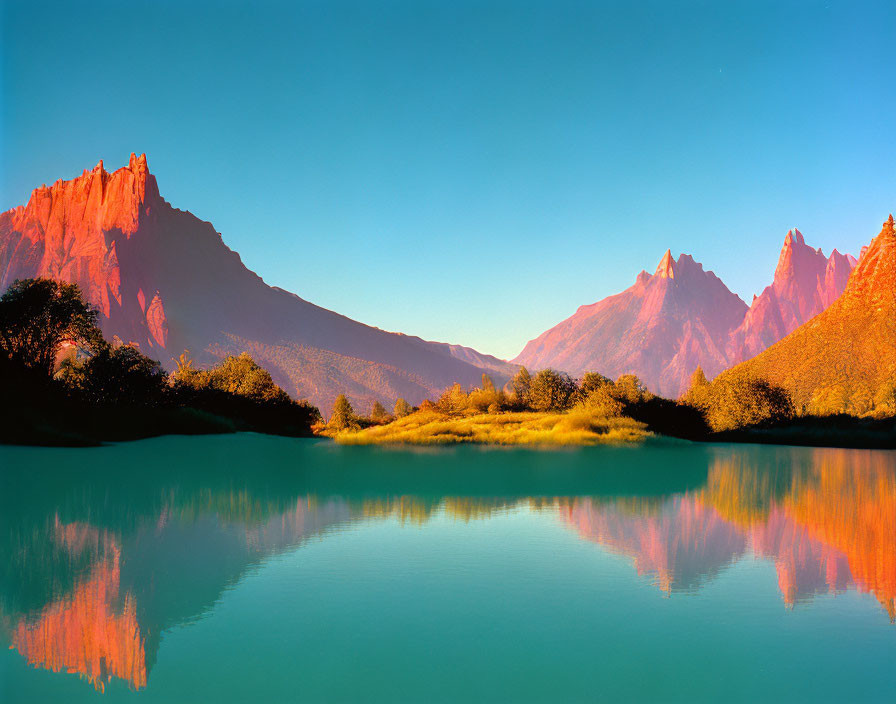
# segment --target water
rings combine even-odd
[[[169,437],[92,449],[0,448],[0,641],[0,699],[4,702],[337,701],[896,701],[896,452],[659,443],[637,448],[587,448],[553,451],[459,447],[427,450],[340,447],[328,442],[245,435],[201,438]]]

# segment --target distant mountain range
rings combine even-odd
[[[881,231],[864,251],[843,292],[827,309],[757,356],[725,372],[728,377],[744,376],[765,378],[789,391],[799,410],[823,413],[839,411],[863,414],[894,400],[882,398],[882,394],[896,394],[896,232],[891,214]]]
[[[246,267],[210,224],[172,206],[160,196],[155,177],[149,171],[145,157],[132,154],[128,166],[108,174],[102,163],[78,177],[34,190],[28,203],[0,214],[0,292],[18,278],[49,277],[76,283],[100,312],[104,335],[139,344],[141,350],[170,368],[186,348],[200,364],[208,364],[227,354],[248,350],[292,396],[307,398],[327,413],[336,395],[345,392],[361,412],[367,412],[374,399],[390,404],[400,396],[415,404],[438,393],[451,384],[478,385],[485,370],[501,384],[515,371],[514,365],[464,347],[433,342],[364,325],[269,285]]]
[[[709,378],[767,348],[830,305],[842,293],[856,260],[835,250],[829,257],[805,244],[802,234],[796,228],[787,233],[773,281],[749,307],[710,271],[706,271],[690,255],[682,254],[675,261],[667,250],[653,276],[642,270],[631,287],[621,293],[579,308],[575,314],[528,343],[514,362],[530,368],[555,367],[576,375],[595,370],[614,379],[625,373],[636,373],[652,391],[674,399],[686,389],[690,376],[699,364]]]

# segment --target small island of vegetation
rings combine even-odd
[[[484,373],[481,386],[466,392],[458,383],[446,390],[436,401],[427,400],[413,408],[403,399],[398,400],[391,415],[376,401],[367,417],[357,415],[345,395],[337,397],[329,423],[315,425],[315,431],[346,445],[387,444],[409,444],[428,445],[464,443],[507,445],[579,445],[636,443],[657,435],[700,441],[721,441],[865,447],[896,447],[896,403],[878,405],[875,413],[864,416],[799,412],[787,391],[764,380],[740,375],[723,375],[710,383],[699,366],[692,376],[690,388],[679,400],[669,400],[650,393],[635,375],[625,374],[614,381],[592,371],[577,380],[549,368],[532,375],[524,368],[501,390]],[[880,398],[896,400],[892,390]]]

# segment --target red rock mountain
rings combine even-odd
[[[652,391],[675,398],[686,389],[691,374],[699,364],[709,378],[737,363],[759,353],[828,307],[843,291],[856,260],[835,250],[829,257],[805,244],[802,234],[794,228],[786,236],[772,284],[748,307],[711,272],[707,272],[688,255],[680,255],[676,263],[668,250],[653,277],[642,271],[632,288],[597,303],[580,307],[574,315],[530,342],[513,362],[532,368],[555,367],[575,375],[595,370],[614,379],[624,373],[636,373]]]
[[[729,366],[725,347],[731,333],[742,321],[747,310],[746,304],[734,294],[710,271],[706,271],[688,255],[681,254],[676,262],[667,250],[653,276],[642,270],[635,284],[621,293],[579,308],[575,314],[529,343],[514,361],[531,369],[554,367],[578,376],[586,371],[597,371],[611,378],[627,373],[636,373],[654,392],[673,397],[683,392],[691,373],[700,364],[708,375],[714,375]]]
[[[389,404],[401,395],[414,404],[457,381],[466,385],[478,384],[485,369],[502,382],[513,370],[512,365],[472,350],[372,328],[314,305],[289,292],[265,284],[224,243],[211,224],[173,207],[161,197],[155,177],[148,170],[146,157],[131,155],[129,165],[109,174],[101,163],[77,178],[34,189],[28,204],[0,214],[0,292],[16,279],[41,276],[77,283],[101,314],[101,326],[106,336],[138,343],[142,351],[168,366],[186,348],[200,364],[210,363],[225,354],[248,350],[288,393],[311,400],[326,412],[336,394],[345,392],[363,413],[375,399]]]
[[[843,291],[856,261],[853,256],[840,254],[836,249],[826,258],[821,250],[809,248],[798,228],[787,233],[772,283],[753,302],[742,323],[732,335],[728,345],[729,363],[738,363],[758,354],[828,307]]]
[[[761,377],[788,389],[799,409],[821,413],[847,411],[861,414],[871,412],[879,405],[892,404],[896,381],[896,234],[892,214],[865,252],[850,276],[844,293],[825,310],[759,355],[727,371],[725,375]]]

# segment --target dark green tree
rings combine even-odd
[[[76,376],[72,374],[69,378],[70,385],[74,385],[91,403],[102,404],[152,406],[162,404],[165,400],[168,389],[167,375],[159,363],[145,356],[134,346],[124,345],[114,348],[106,343],[81,366],[82,374]]]
[[[64,342],[92,349],[102,343],[102,336],[97,326],[97,312],[86,303],[77,285],[41,278],[15,281],[0,299],[0,355],[10,363],[52,376],[55,370],[56,359]]]

